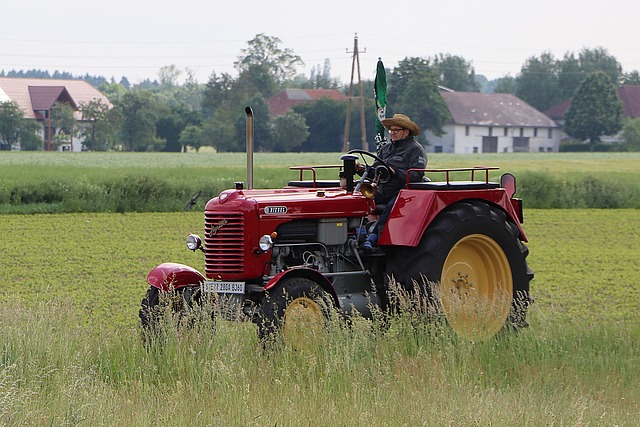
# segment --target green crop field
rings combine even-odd
[[[0,152],[0,213],[138,212],[153,211],[180,211],[196,192],[202,192],[201,200],[216,196],[222,190],[233,187],[236,181],[246,181],[246,155],[239,153],[85,153]],[[466,155],[430,154],[428,167],[433,168],[482,166],[498,166],[500,171],[491,173],[491,180],[497,180],[502,171],[516,174],[519,185],[518,195],[527,201],[526,207],[545,208],[640,208],[640,153],[547,153]],[[283,187],[289,180],[297,179],[297,172],[288,170],[288,166],[340,164],[340,153],[255,153],[254,160],[255,167],[254,184],[256,188]],[[319,179],[337,178],[337,170],[319,170]],[[443,179],[441,174],[430,174],[433,180]],[[466,180],[469,176],[465,175],[452,178]]]
[[[640,303],[640,273],[636,267],[640,254],[640,210],[569,209],[525,210],[525,226],[531,252],[528,260],[536,275],[531,285],[535,301],[529,316],[531,326],[517,335],[474,344],[460,341],[431,325],[396,319],[384,334],[369,322],[356,321],[350,329],[332,328],[332,335],[316,350],[300,353],[285,350],[262,352],[252,324],[219,321],[215,332],[208,328],[174,332],[160,348],[144,349],[137,327],[137,310],[146,288],[145,275],[154,265],[169,260],[203,268],[202,254],[188,251],[183,242],[188,233],[202,230],[202,212],[101,214],[0,215],[0,258],[2,262],[0,301],[0,425],[184,425],[283,426],[510,425],[636,425],[640,408],[640,322],[637,314]]]

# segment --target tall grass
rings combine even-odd
[[[74,323],[69,303],[46,300],[30,310],[17,300],[0,310],[2,352],[0,362],[0,425],[124,425],[307,426],[524,425],[635,425],[640,410],[637,355],[640,350],[640,327],[637,323],[585,324],[558,322],[534,309],[531,318],[532,327],[521,333],[475,344],[460,340],[448,331],[404,316],[393,316],[384,330],[376,323],[356,318],[349,326],[330,324],[331,336],[321,344],[298,352],[285,347],[263,351],[250,324],[218,321],[216,328],[169,329],[161,345],[144,347],[136,328],[87,330]]]
[[[0,213],[34,213],[178,211],[184,208],[194,194],[201,192],[199,206],[225,189],[233,188],[235,181],[246,181],[246,157],[241,153],[202,154],[186,153],[23,153],[1,152],[0,160]],[[531,153],[527,154],[469,155],[431,154],[428,165],[435,168],[486,165],[499,166],[501,170],[490,177],[495,180],[506,170],[515,173],[518,180],[518,196],[523,198],[527,207],[542,208],[640,208],[640,156],[635,153]],[[290,171],[287,166],[299,165],[338,164],[340,153],[256,153],[254,187],[259,188],[279,188],[296,177],[296,172]],[[320,178],[335,178],[336,170],[320,170]],[[441,179],[436,175],[431,179]]]

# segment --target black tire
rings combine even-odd
[[[288,345],[298,349],[307,347],[309,343],[315,341],[319,335],[325,332],[329,313],[330,300],[328,294],[315,282],[309,279],[301,277],[292,277],[283,279],[277,286],[266,294],[259,309],[257,320],[258,332],[258,337],[264,345],[275,342],[280,338]]]
[[[457,334],[472,341],[485,340],[495,335],[501,330],[512,326],[518,328],[526,326],[526,314],[529,303],[529,284],[534,275],[527,264],[528,247],[520,240],[519,228],[507,218],[503,211],[480,201],[458,202],[446,209],[433,221],[424,234],[418,248],[406,248],[393,255],[394,274],[406,289],[413,289],[416,284],[429,296],[433,306],[442,311],[448,323]]]
[[[140,324],[145,334],[156,333],[166,320],[167,314],[176,315],[178,324],[183,325],[192,326],[196,320],[193,315],[189,315],[196,308],[203,307],[206,299],[199,287],[186,287],[170,292],[162,292],[157,287],[150,286],[141,302],[141,307],[139,311]],[[216,320],[212,309],[211,310],[211,320]]]

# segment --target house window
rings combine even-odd
[[[520,135],[519,133],[520,138],[521,137],[524,137],[524,128],[521,127],[519,130]]]
[[[443,146],[439,145],[435,145],[437,146],[434,146],[434,152],[437,153],[442,153],[443,151]]]
[[[539,152],[544,152],[545,151],[544,147],[539,147]]]
[[[473,153],[478,153],[478,147],[473,147]]]
[[[554,129],[550,128],[548,130],[548,138],[551,139],[552,139],[553,134],[553,130]]]
[[[491,127],[488,128],[489,133],[488,135],[489,137],[493,136],[493,128]]]
[[[465,136],[469,136],[470,134],[470,126],[465,126]]]
[[[538,135],[538,128],[534,128],[534,137],[537,137]]]
[[[506,127],[504,127],[503,134],[503,136],[508,136],[508,128]]]

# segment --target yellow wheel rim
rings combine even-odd
[[[319,339],[325,331],[325,317],[322,308],[319,303],[308,297],[299,297],[290,302],[285,311],[283,321],[283,331],[285,343],[293,348],[297,350],[308,348],[313,344],[317,344]]]
[[[444,263],[441,278],[441,301],[443,310],[448,322],[456,334],[472,341],[482,341],[494,336],[504,325],[510,312],[513,295],[513,281],[510,265],[502,248],[490,237],[480,234],[472,234],[460,239],[450,251]]]

